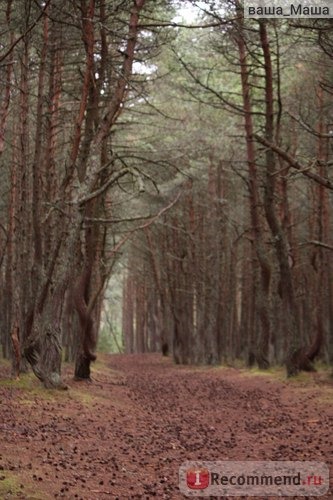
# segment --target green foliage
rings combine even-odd
[[[99,336],[97,348],[97,352],[108,353],[119,353],[118,346],[119,346],[122,347],[122,335],[120,331],[116,329],[111,330],[109,325],[105,325],[101,330]],[[115,339],[116,336],[117,342]]]
[[[108,331],[107,327],[103,327],[105,328],[102,328],[99,334],[97,349],[98,352],[102,352],[107,353],[112,352],[112,341],[110,333],[110,331]]]

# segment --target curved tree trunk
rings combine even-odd
[[[40,309],[35,311],[32,320],[31,330],[23,346],[23,353],[37,378],[39,378],[46,388],[67,389],[61,378],[61,373],[62,351],[61,345],[62,333],[61,329],[62,313],[62,304],[65,292],[64,282],[57,288],[55,293],[50,295],[44,303],[40,304]]]
[[[96,360],[96,356],[94,353],[96,346],[97,340],[94,323],[92,315],[92,311],[88,309],[89,296],[91,280],[91,269],[86,269],[83,272],[74,293],[74,305],[79,317],[80,333],[80,340],[75,365],[75,379],[86,379],[90,380],[90,368],[91,362]]]
[[[61,375],[61,345],[60,343],[61,333],[60,329],[50,323],[46,325],[40,317],[34,327],[32,335],[24,349],[24,354],[37,378],[39,378],[46,388],[67,389],[67,386],[62,382]]]
[[[286,363],[288,377],[295,375],[303,368],[307,367],[302,354],[302,349],[297,306],[296,301],[292,273],[289,262],[289,257],[287,239],[276,213],[275,198],[275,188],[276,168],[275,153],[268,147],[265,152],[266,162],[266,174],[264,204],[266,218],[273,237],[278,262],[280,271],[280,288],[282,301],[286,318],[286,325],[289,345]],[[272,143],[274,139],[274,114],[273,73],[270,48],[265,20],[260,20],[259,25],[260,39],[264,57],[265,79],[265,101],[266,105],[265,116],[265,136],[266,140]]]

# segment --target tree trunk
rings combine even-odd
[[[25,342],[23,348],[23,352],[33,371],[37,378],[39,378],[46,388],[67,389],[61,378],[61,371],[62,353],[61,342],[62,334],[61,330],[62,306],[65,290],[65,283],[63,282],[58,285],[55,292],[42,302],[35,310],[31,332]]]
[[[283,307],[287,320],[286,324],[288,331],[289,346],[286,363],[287,371],[288,376],[296,375],[304,363],[303,359],[297,307],[295,296],[292,274],[289,261],[288,247],[285,235],[277,217],[275,203],[275,190],[276,164],[274,152],[268,147],[265,152],[266,162],[266,173],[264,203],[265,213],[268,224],[271,231],[274,243],[280,271],[280,288],[282,296]],[[265,69],[265,101],[266,105],[265,118],[265,136],[266,140],[272,143],[274,138],[274,112],[273,103],[274,99],[273,90],[273,74],[269,41],[267,32],[266,21],[262,20],[259,23],[260,39],[264,57]]]
[[[96,356],[94,352],[96,348],[97,338],[91,309],[88,308],[90,292],[91,292],[91,276],[92,270],[89,266],[83,272],[74,291],[74,302],[75,308],[78,314],[80,331],[79,336],[80,340],[75,364],[75,379],[90,379],[90,368],[91,362],[96,360]]]
[[[268,350],[271,333],[270,306],[270,295],[271,267],[264,248],[264,241],[262,227],[262,223],[259,212],[260,200],[257,169],[256,162],[256,155],[253,136],[253,129],[252,108],[250,95],[249,74],[246,52],[246,47],[244,39],[243,15],[239,10],[238,25],[239,32],[237,36],[237,42],[239,53],[244,115],[244,124],[246,136],[247,156],[249,178],[250,210],[254,248],[257,256],[260,267],[260,281],[257,288],[257,304],[259,312],[261,327],[259,335],[257,339],[255,356],[261,369],[265,369],[269,368]]]

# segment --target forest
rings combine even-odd
[[[0,344],[0,500],[49,500],[57,498],[88,500],[177,500],[200,495],[224,499],[230,492],[234,498],[332,498],[333,402],[333,236],[333,20],[328,17],[247,18],[242,0],[0,0]],[[232,490],[209,490],[217,465],[246,474],[251,463],[264,475],[267,467],[292,466],[302,480],[295,489],[239,487]]]
[[[0,329],[3,358],[11,358],[14,375],[29,366],[46,387],[62,387],[61,360],[73,362],[75,378],[89,379],[101,327],[105,328],[113,287],[121,296],[118,302],[118,326],[113,333],[120,351],[128,353],[162,352],[179,364],[213,365],[239,362],[262,369],[284,364],[289,377],[314,368],[314,361],[333,364],[332,250],[332,73],[333,39],[331,19],[246,19],[239,1],[180,2],[163,0],[97,0],[25,1],[9,0],[1,4],[0,154],[1,168],[0,253],[1,274]]]

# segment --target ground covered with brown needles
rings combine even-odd
[[[182,499],[178,486],[178,469],[185,460],[300,460],[323,461],[330,464],[332,477],[333,463],[333,386],[327,371],[302,375],[292,381],[286,380],[282,371],[276,370],[263,374],[257,372],[231,368],[192,368],[173,365],[171,361],[158,355],[106,355],[94,365],[92,383],[71,381],[71,369],[65,366],[64,377],[71,388],[64,392],[43,390],[31,374],[23,375],[19,381],[9,380],[10,367],[0,360],[0,499],[46,499],[57,498],[92,500],[117,499]],[[325,498],[333,498],[333,486]]]

